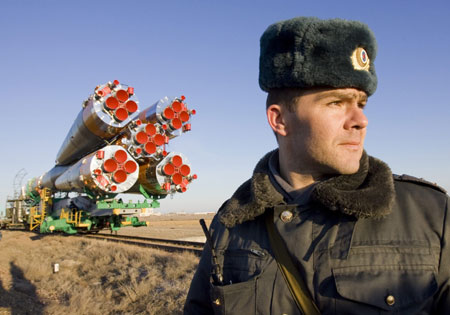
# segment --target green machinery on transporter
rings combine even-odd
[[[190,118],[196,112],[187,108],[184,96],[171,99],[166,97],[140,112],[134,89],[115,80],[96,87],[93,93],[82,104],[82,108],[69,131],[56,157],[56,165],[40,177],[29,179],[16,203],[20,206],[23,225],[31,230],[39,229],[41,233],[46,233],[59,231],[71,234],[79,232],[97,232],[102,229],[116,231],[124,226],[145,226],[146,222],[139,221],[138,215],[150,208],[159,207],[159,200],[170,194],[186,191],[191,181],[198,177],[192,173],[186,157],[179,153],[167,152],[166,147],[170,140],[191,129]],[[119,198],[120,193],[138,194],[144,197],[144,202],[124,202]]]

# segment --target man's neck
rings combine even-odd
[[[296,190],[302,189],[307,187],[316,182],[324,179],[325,177],[323,175],[301,167],[299,161],[295,161],[279,152],[279,163],[280,175]]]

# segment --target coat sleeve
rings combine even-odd
[[[441,252],[439,268],[438,275],[438,280],[439,290],[437,294],[436,303],[436,314],[450,314],[450,215],[449,211],[450,203],[450,198],[447,197],[446,208],[443,230],[441,246]]]

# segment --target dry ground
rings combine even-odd
[[[179,215],[163,215],[159,216],[153,215],[140,218],[141,221],[149,221],[150,225],[147,227],[141,227],[137,228],[129,227],[123,228],[117,232],[120,235],[132,235],[159,238],[198,241],[205,242],[205,236],[199,223],[199,219],[203,218],[208,226],[210,224],[214,214],[197,215],[189,214],[182,215],[178,214]],[[107,230],[101,233],[109,233]]]
[[[0,241],[0,314],[181,314],[189,285],[199,259],[190,253],[172,254],[156,250],[95,240],[86,240],[76,237],[57,235],[40,235],[26,232],[2,230],[3,237]],[[152,224],[148,227],[124,229],[121,233],[164,238],[183,239],[201,237],[203,233],[196,217],[162,217],[149,217]],[[60,272],[53,273],[53,263],[60,263]]]

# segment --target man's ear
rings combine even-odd
[[[271,104],[267,109],[266,113],[268,121],[268,122],[270,126],[276,134],[283,136],[287,136],[287,128],[283,113],[284,108],[277,104]]]

